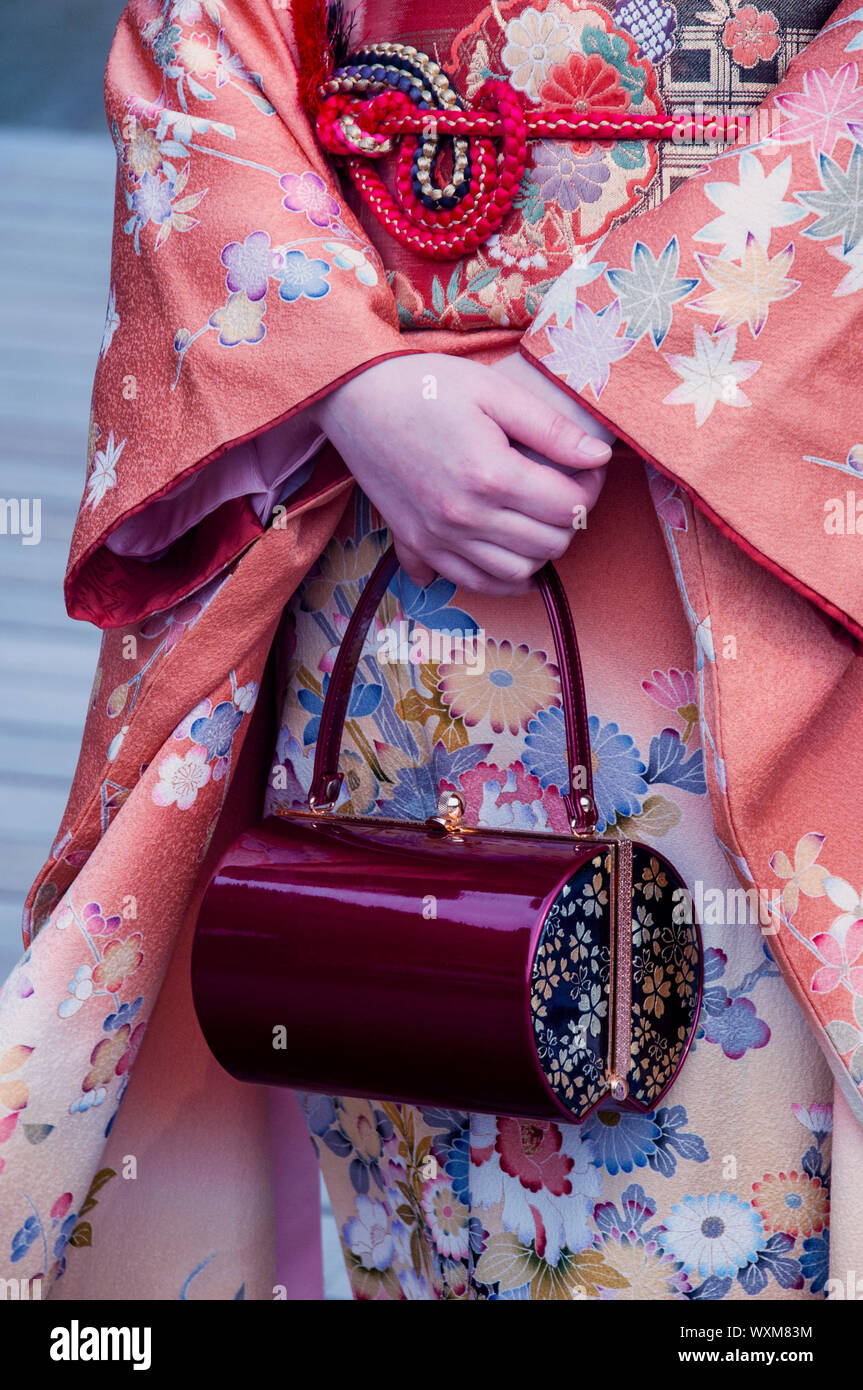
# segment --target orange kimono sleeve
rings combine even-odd
[[[154,560],[116,553],[105,542],[124,522],[183,486],[201,469],[233,448],[283,423],[354,374],[379,360],[411,350],[400,336],[396,307],[379,258],[349,210],[300,105],[288,7],[247,0],[240,6],[173,7],[169,17],[151,0],[132,0],[121,17],[109,57],[105,85],[107,115],[119,158],[108,314],[94,386],[86,483],[69,562],[65,593],[70,614],[105,627],[118,626],[172,605],[231,562],[264,529],[247,496],[233,497],[200,519]],[[331,454],[292,503],[345,486],[346,473]]]
[[[859,371],[863,301],[863,11],[846,0],[814,41],[793,61],[783,81],[751,119],[748,140],[705,162],[705,167],[658,206],[613,230],[553,285],[522,345],[522,351],[673,482],[739,547],[856,636],[863,639],[863,567],[853,537],[863,535],[863,446],[860,442]]]

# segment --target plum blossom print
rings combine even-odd
[[[779,48],[778,21],[772,11],[761,11],[752,5],[745,5],[738,9],[735,15],[726,22],[722,35],[723,46],[730,51],[734,62],[747,69],[755,67],[759,62],[767,61],[774,57]]]

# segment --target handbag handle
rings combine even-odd
[[[593,792],[590,742],[582,670],[572,614],[560,577],[551,563],[547,563],[535,574],[550,622],[559,671],[571,790],[563,795],[573,833],[584,837],[595,832],[597,816]],[[346,716],[355,673],[370,623],[399,565],[393,547],[389,548],[375,567],[352,614],[335,660],[321,716],[309,802],[311,811],[320,815],[334,805],[344,776],[338,769]],[[585,784],[575,792],[571,787],[578,769]]]

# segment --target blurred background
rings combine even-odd
[[[71,533],[83,488],[90,392],[107,306],[115,160],[104,117],[101,82],[113,31],[123,7],[121,0],[0,0],[0,14],[5,52],[0,99],[0,516],[10,517],[8,500],[41,502],[41,537],[37,545],[26,543],[29,526],[16,535],[8,521],[0,539],[0,979],[4,978],[21,952],[20,922],[23,900],[56,835],[72,776],[99,644],[97,629],[67,619],[61,587]],[[350,1297],[336,1231],[326,1199],[324,1205],[325,1279],[328,1299]]]

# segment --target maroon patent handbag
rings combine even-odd
[[[697,1022],[702,986],[701,939],[682,878],[663,855],[616,832],[597,834],[587,715],[579,655],[569,605],[555,568],[547,564],[537,576],[555,641],[572,789],[564,795],[573,835],[485,830],[465,825],[463,798],[453,791],[426,823],[333,815],[343,775],[337,768],[351,685],[369,625],[398,564],[391,549],[378,563],[349,622],[324,701],[308,809],[270,817],[235,841],[222,858],[201,905],[192,958],[194,1004],[205,1039],[220,1064],[238,1079],[296,1089],[546,1120],[581,1121],[602,1101],[643,1111],[654,1108],[671,1085],[686,1056]]]

